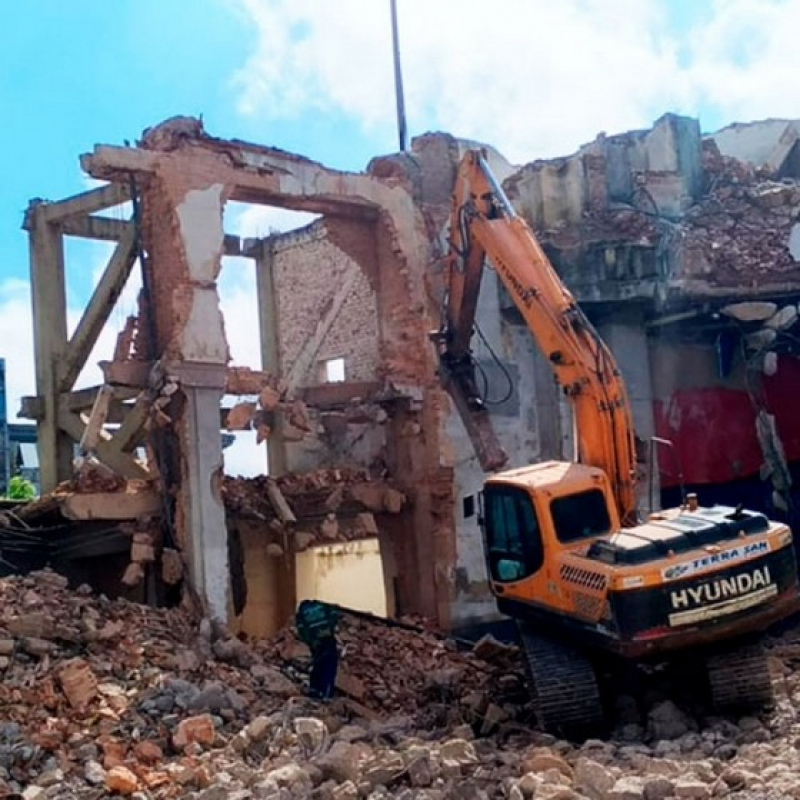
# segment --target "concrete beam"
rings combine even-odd
[[[146,468],[131,456],[120,451],[112,439],[107,439],[100,437],[96,444],[95,453],[99,461],[106,465],[123,477],[130,479],[147,479],[153,477]],[[72,441],[80,441],[84,433],[85,427],[82,421],[77,415],[62,413],[58,416],[58,427],[71,438],[70,447]]]
[[[70,217],[60,222],[60,228],[65,235],[104,241],[120,241],[126,230],[132,226],[133,222],[105,217],[88,215],[81,217]],[[224,256],[253,258],[254,256],[247,243],[253,240],[246,240],[232,234],[224,234],[224,241],[223,252]]]
[[[110,183],[104,186],[85,192],[57,202],[34,202],[29,208],[23,223],[23,228],[31,231],[32,221],[32,212],[36,211],[42,220],[48,222],[55,222],[63,220],[68,217],[84,215],[100,210],[119,205],[131,199],[130,187],[126,183]]]
[[[66,390],[72,388],[84,366],[128,279],[137,256],[135,245],[136,229],[132,226],[125,230],[100,279],[68,345],[60,371],[60,390]]]

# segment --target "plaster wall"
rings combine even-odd
[[[310,548],[296,555],[297,589],[297,602],[307,599],[315,599],[383,616],[387,615],[387,602],[379,541],[375,539],[365,539]]]
[[[714,133],[710,137],[716,144],[722,154],[748,162],[756,167],[767,166],[776,169],[780,167],[781,158],[787,156],[786,147],[794,144],[800,134],[800,123],[794,120],[778,119],[769,119],[750,123],[735,123]]]

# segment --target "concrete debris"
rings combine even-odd
[[[343,689],[331,703],[320,704],[301,697],[310,657],[288,629],[271,641],[240,642],[215,625],[195,622],[182,611],[154,609],[92,595],[85,587],[71,592],[57,574],[42,572],[0,581],[0,641],[8,642],[0,686],[0,796],[34,798],[97,798],[98,791],[139,798],[337,798],[551,798],[575,800],[794,797],[800,760],[793,704],[800,698],[800,630],[791,630],[771,641],[773,661],[785,680],[775,713],[763,719],[703,717],[665,698],[644,700],[639,737],[631,741],[619,725],[607,741],[568,742],[537,732],[523,685],[523,666],[517,648],[488,639],[469,651],[405,621],[392,625],[345,613],[341,627]],[[20,644],[34,632],[50,647],[26,651]],[[487,730],[483,723],[500,707],[505,713]],[[625,720],[633,719],[634,705],[626,707]]]
[[[771,302],[755,301],[743,302],[727,305],[721,309],[721,313],[739,321],[746,322],[763,322],[771,318],[777,312],[778,308],[776,304]]]
[[[375,514],[399,514],[406,505],[406,496],[384,480],[373,480],[366,470],[342,469],[338,470],[319,470],[308,473],[288,474],[275,479],[274,483],[286,505],[301,525],[306,520],[315,522],[306,532],[320,531],[323,539],[353,539],[375,534],[380,524],[364,515],[368,512]],[[227,513],[240,519],[283,520],[282,514],[271,499],[270,478],[261,476],[247,479],[225,477],[222,491]]]

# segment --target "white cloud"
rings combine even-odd
[[[744,121],[770,117],[800,117],[800,94],[792,88],[796,81],[797,24],[800,17],[800,0],[714,0],[712,14],[707,22],[693,31],[690,38],[692,86],[700,100],[710,103],[718,109],[725,119],[732,121]]]
[[[20,398],[25,395],[33,395],[35,388],[35,371],[33,355],[33,334],[31,318],[29,285],[27,281],[16,279],[6,279],[0,283],[0,340],[4,343],[1,354],[6,360],[6,368],[7,416],[10,421],[15,422],[20,405]]]
[[[398,0],[408,121],[413,132],[439,127],[460,136],[487,141],[516,161],[567,154],[602,130],[611,133],[648,125],[666,110],[697,114],[700,110],[748,119],[760,115],[800,115],[800,95],[792,91],[796,22],[800,14],[800,0],[715,0],[678,39],[668,24],[669,0],[504,0],[490,9],[479,0],[438,0],[434,3]],[[337,0],[233,0],[257,27],[257,46],[235,77],[241,113],[272,118],[300,118],[307,113],[344,113],[369,131],[393,141],[394,97],[388,0]]]

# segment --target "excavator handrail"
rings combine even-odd
[[[609,349],[556,272],[527,223],[517,214],[490,168],[484,150],[468,150],[458,168],[451,212],[449,265],[443,331],[443,358],[467,396],[476,393],[470,348],[484,261],[488,258],[525,321],[539,349],[549,361],[557,381],[572,403],[579,461],[603,469],[610,481],[622,524],[632,524],[636,521],[635,474],[635,441],[630,402],[617,362]]]

